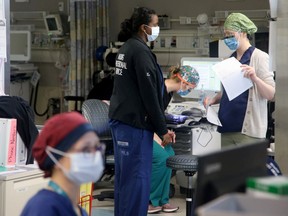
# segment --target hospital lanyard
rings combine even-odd
[[[48,186],[52,188],[54,191],[60,195],[61,195],[69,199],[69,198],[66,192],[57,184],[53,181],[49,181]]]
[[[53,181],[50,180],[48,184],[49,188],[50,186],[54,191],[60,195],[61,195],[69,199],[70,201],[70,199],[65,191],[57,184]],[[80,210],[81,215],[83,215],[81,210],[79,206],[78,206]]]

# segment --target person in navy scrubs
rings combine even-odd
[[[230,49],[234,51],[231,56],[236,58],[242,65],[241,66],[243,76],[252,81],[253,86],[232,100],[230,101],[224,88],[223,91],[210,100],[204,100],[210,104],[220,103],[218,115],[222,125],[218,127],[218,130],[221,134],[221,143],[222,147],[235,144],[248,143],[256,139],[265,139],[266,135],[268,122],[267,113],[267,101],[273,99],[275,94],[274,72],[269,70],[269,55],[257,48],[251,45],[250,41],[251,35],[257,31],[257,27],[255,25],[246,15],[239,13],[231,13],[226,19],[224,25],[224,42]]]
[[[88,216],[87,212],[79,206],[80,188],[81,184],[92,182],[96,182],[102,175],[104,166],[103,163],[103,145],[100,144],[99,139],[93,127],[82,115],[77,112],[70,112],[56,115],[50,118],[45,124],[42,130],[37,138],[32,150],[40,169],[44,171],[45,177],[50,177],[47,188],[42,189],[29,200],[22,211],[21,216],[50,216],[54,215],[61,216]]]
[[[164,82],[162,72],[155,55],[151,50],[147,43],[155,40],[159,34],[158,17],[155,11],[144,7],[140,7],[135,10],[130,19],[125,20],[122,24],[122,30],[129,34],[129,38],[121,47],[116,57],[114,83],[113,92],[110,101],[109,116],[114,145],[115,165],[115,192],[114,196],[115,202],[114,211],[114,216],[146,216],[149,202],[150,182],[152,163],[153,135],[155,132],[162,140],[163,147],[174,140],[175,136],[174,132],[168,130],[166,125],[163,102],[164,86]]]

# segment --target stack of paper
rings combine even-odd
[[[212,68],[216,73],[222,83],[223,86],[225,90],[230,101],[232,100],[253,86],[252,81],[248,78],[244,77],[241,67],[240,68],[241,64],[236,58],[232,57],[215,64]]]

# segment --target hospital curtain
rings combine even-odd
[[[93,73],[96,69],[100,68],[100,64],[95,61],[95,51],[98,46],[104,45],[108,46],[109,35],[108,4],[109,0],[70,0],[70,27],[71,49],[71,56],[69,68],[68,85],[65,95],[82,96],[86,98],[92,86],[92,77]],[[69,103],[68,109],[72,107],[73,105]]]

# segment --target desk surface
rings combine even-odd
[[[193,108],[197,108],[201,110],[205,113],[205,107],[197,102],[193,101],[184,101],[186,102],[176,103],[170,102],[167,108],[167,112],[173,114],[178,114],[178,115],[182,113],[182,112]]]
[[[12,171],[5,172],[7,171],[1,173],[0,171],[0,181],[8,181],[10,180],[22,178],[34,176],[44,176],[43,171],[42,171],[38,168],[28,165],[25,165],[21,166],[17,166],[14,168],[9,169]]]
[[[167,125],[171,128],[176,128],[185,126],[189,127],[191,126],[192,128],[199,125],[188,126],[191,121],[198,121],[202,119],[203,117],[206,118],[206,110],[204,106],[198,102],[192,101],[184,101],[186,102],[176,103],[170,102],[166,110],[167,113],[176,115],[180,115],[185,111],[192,112],[191,114],[185,122],[184,124],[178,125]],[[213,105],[213,110],[217,113],[219,109],[219,105]],[[201,113],[199,117],[199,113],[196,112],[194,116],[193,113],[195,112],[195,108],[202,112],[202,116]],[[213,120],[212,119],[211,116],[211,112],[209,115],[209,121]]]

